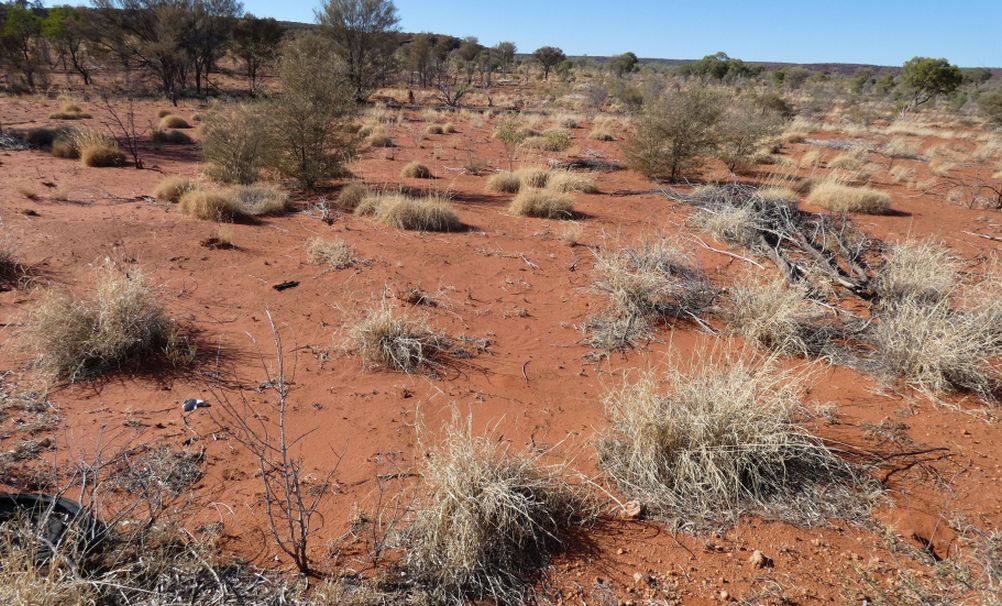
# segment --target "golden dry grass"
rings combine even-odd
[[[514,214],[519,216],[554,219],[569,219],[574,217],[574,200],[570,195],[546,190],[528,189],[519,192],[510,205],[510,211]]]
[[[244,210],[234,197],[224,192],[196,190],[185,193],[179,200],[178,207],[182,213],[205,220],[220,222],[230,222],[238,220],[245,216]]]
[[[355,351],[370,365],[409,373],[421,370],[433,370],[447,358],[451,349],[451,342],[445,335],[433,331],[423,322],[394,309],[385,300],[379,307],[369,313],[349,329],[349,339]]]
[[[174,114],[168,114],[160,119],[158,126],[159,130],[178,129],[186,129],[191,128],[191,124],[182,117]]]
[[[370,190],[365,183],[350,183],[342,188],[339,194],[336,205],[341,210],[345,212],[353,212],[359,205],[363,199],[370,195]]]
[[[350,245],[342,239],[327,239],[318,237],[313,239],[308,243],[307,252],[307,258],[309,263],[327,265],[336,270],[344,269],[355,265],[358,261],[356,253]]]
[[[168,202],[177,203],[183,195],[191,191],[197,190],[201,187],[199,183],[191,178],[180,176],[170,176],[164,178],[157,184],[151,193],[154,198]]]
[[[431,171],[427,166],[416,160],[410,162],[402,168],[400,176],[404,178],[430,179],[434,176]]]
[[[494,174],[487,180],[487,190],[493,192],[515,194],[520,190],[522,183],[521,179],[514,173],[505,171]]]
[[[580,173],[567,170],[551,170],[547,182],[546,189],[567,193],[577,192],[582,193],[596,193],[598,189],[591,177]]]
[[[890,207],[890,196],[884,192],[868,187],[858,187],[835,183],[822,183],[815,186],[811,191],[806,200],[809,203],[834,212],[851,212],[869,214],[881,214],[887,212]]]

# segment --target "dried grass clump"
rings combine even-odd
[[[854,212],[868,214],[881,214],[887,212],[890,206],[890,196],[884,192],[867,187],[857,187],[835,183],[821,183],[814,186],[806,200],[809,203],[836,212]]]
[[[363,183],[350,183],[341,189],[336,204],[339,209],[345,212],[353,212],[359,205],[363,199],[370,195],[370,189]]]
[[[407,230],[445,232],[459,231],[463,229],[463,225],[447,200],[435,197],[415,198],[400,194],[384,194],[366,197],[355,210],[356,215],[375,215],[377,219],[389,226]]]
[[[828,343],[826,337],[816,324],[823,314],[808,298],[808,287],[801,282],[790,286],[783,280],[762,281],[753,279],[744,279],[729,289],[725,315],[730,329],[746,340],[780,353],[808,356],[820,353]]]
[[[823,524],[831,516],[854,516],[860,508],[857,501],[839,498],[836,487],[854,481],[852,469],[796,421],[801,386],[796,378],[777,369],[770,359],[758,365],[744,360],[729,361],[701,360],[686,373],[672,367],[662,378],[649,373],[609,394],[604,402],[612,423],[612,431],[599,443],[600,465],[628,495],[641,501],[657,516],[675,519],[684,524],[733,523],[742,513],[756,513],[806,524]]]
[[[158,125],[158,130],[179,129],[187,129],[191,128],[191,124],[182,117],[174,114],[169,114],[162,117]]]
[[[18,248],[13,240],[0,223],[0,286],[5,287],[14,283],[25,273],[25,268],[18,260]]]
[[[443,126],[443,132],[446,134],[454,134],[458,132],[458,130],[453,123],[449,122]]]
[[[813,149],[805,152],[801,157],[798,164],[802,167],[820,167],[822,159],[821,152],[818,150]]]
[[[519,192],[523,181],[515,174],[510,172],[505,171],[497,173],[489,178],[487,182],[487,189],[493,192],[514,194]]]
[[[84,112],[81,106],[72,102],[66,102],[61,106],[60,110],[49,115],[49,118],[55,120],[75,120],[88,119],[92,117],[91,114]]]
[[[496,440],[473,436],[470,428],[450,427],[443,444],[431,452],[423,467],[421,495],[414,521],[406,534],[406,554],[403,561],[404,568],[431,597],[433,603],[458,604],[491,600],[499,604],[527,603],[532,582],[554,553],[559,549],[569,527],[579,524],[590,515],[590,507],[560,476],[562,466],[545,466],[538,451],[514,452]]]
[[[866,164],[866,160],[868,153],[866,149],[861,147],[855,147],[847,151],[839,154],[828,162],[828,168],[839,169],[849,171],[858,171]]]
[[[760,231],[757,213],[749,206],[727,206],[714,209],[702,209],[693,215],[692,222],[705,233],[720,241],[747,247],[752,247],[758,244]]]
[[[525,138],[522,144],[525,148],[551,152],[561,152],[567,150],[571,145],[573,135],[569,130],[557,128],[544,131],[541,135],[529,136]]]
[[[432,179],[433,175],[430,169],[425,165],[420,162],[415,160],[410,162],[404,166],[400,173],[401,177],[406,178],[428,179]]]
[[[546,187],[550,174],[549,170],[533,167],[527,167],[516,170],[514,173],[521,181],[524,186],[535,188],[541,188]]]
[[[658,321],[668,318],[684,318],[698,321],[698,314],[713,302],[715,292],[703,275],[679,246],[666,240],[657,240],[598,255],[595,267],[596,279],[593,286],[608,298],[610,306],[607,310],[589,320],[587,328],[591,331],[590,344],[606,349],[618,349],[629,345],[636,339],[648,333]]]
[[[335,270],[339,270],[354,266],[358,261],[357,255],[351,246],[345,241],[341,239],[332,240],[321,238],[314,238],[309,242],[307,250],[307,258],[310,263],[328,265]]]
[[[277,186],[238,185],[227,189],[222,193],[233,199],[242,214],[253,216],[280,215],[291,209],[288,193]]]
[[[912,142],[903,137],[894,137],[885,143],[880,149],[881,153],[891,158],[915,160],[922,158],[920,145],[916,142]]]
[[[914,169],[904,165],[898,165],[891,168],[888,173],[891,180],[895,183],[910,183],[914,181],[917,172]]]
[[[587,134],[587,139],[601,141],[614,141],[615,137],[611,132],[604,127],[597,125]]]
[[[423,322],[412,318],[391,308],[384,302],[379,308],[371,312],[359,322],[350,328],[349,338],[358,354],[370,365],[410,373],[422,370],[434,370],[442,365],[452,353],[452,341],[443,334],[434,332]]]
[[[547,182],[546,188],[555,191],[567,193],[577,192],[584,193],[595,193],[599,190],[595,185],[593,180],[588,176],[568,170],[554,170],[550,172]]]
[[[510,210],[513,214],[521,216],[554,219],[569,219],[574,217],[574,199],[567,194],[545,190],[531,189],[522,191],[515,197],[510,206]]]
[[[364,135],[369,146],[375,148],[386,148],[393,147],[394,143],[386,128],[380,125],[378,125],[370,129],[368,133]]]
[[[874,291],[883,305],[892,305],[907,300],[934,303],[944,300],[957,286],[959,279],[957,261],[951,251],[939,244],[926,241],[913,241],[892,246],[886,262],[874,278],[872,285]]]
[[[156,116],[159,120],[167,116],[172,115],[172,111],[168,109],[161,109],[157,111]]]
[[[442,126],[437,124],[429,124],[425,129],[425,133],[429,135],[439,135],[443,134],[444,130]]]
[[[160,144],[180,144],[182,145],[191,144],[195,141],[188,134],[180,130],[171,129],[169,130],[155,130],[151,137],[152,142]]]
[[[938,394],[954,392],[972,392],[989,401],[994,401],[1000,380],[996,359],[1002,351],[997,326],[992,325],[984,314],[953,309],[945,299],[932,304],[916,299],[903,299],[881,314],[872,335],[875,348],[874,358],[887,377],[900,379],[907,385],[932,397]]]
[[[159,182],[152,192],[152,196],[157,199],[173,203],[177,203],[184,194],[200,189],[201,185],[196,181],[187,177],[177,176],[169,176]]]
[[[106,167],[121,166],[125,164],[126,157],[113,137],[88,129],[73,131],[69,138],[69,144],[75,151],[66,150],[67,157],[78,155],[83,165],[90,167]],[[53,153],[57,156],[56,143],[54,140],[53,147]]]
[[[66,133],[68,129],[64,128],[36,127],[29,129],[19,136],[27,143],[34,147],[42,147],[51,146],[56,138],[61,134]]]
[[[232,222],[244,218],[245,214],[239,202],[231,195],[224,192],[195,190],[185,193],[179,200],[178,207],[180,212],[205,220],[220,222]]]
[[[159,359],[177,363],[190,360],[180,348],[177,329],[157,300],[157,292],[145,283],[143,276],[137,269],[126,274],[108,264],[97,271],[95,290],[91,296],[85,297],[59,292],[48,292],[30,314],[24,335],[25,342],[34,355],[34,363],[55,378],[71,381],[94,376],[117,369],[128,363]]]

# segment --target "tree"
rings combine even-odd
[[[493,47],[500,65],[500,69],[505,73],[509,72],[513,65],[517,48],[514,43],[507,41],[501,41]]]
[[[914,109],[940,95],[948,95],[955,91],[962,83],[963,75],[959,68],[951,64],[945,59],[939,59],[923,57],[914,57],[903,65],[901,73],[901,82],[905,89],[911,93],[912,97],[906,109]]]
[[[259,72],[262,67],[273,62],[278,56],[279,47],[284,33],[280,24],[274,18],[258,18],[248,14],[236,24],[233,33],[233,54],[243,61],[246,75],[248,79],[249,91],[253,94],[256,90],[256,85]]]
[[[353,88],[355,101],[362,102],[391,76],[396,69],[395,56],[398,44],[396,35],[399,21],[394,3],[390,0],[325,0],[316,14],[317,20],[324,28],[333,44],[334,53],[344,64],[347,77]]]
[[[979,96],[977,101],[980,111],[985,118],[995,127],[1002,127],[1002,87],[996,87],[996,88]]]
[[[477,57],[484,48],[478,41],[476,37],[471,36],[464,39],[459,48],[455,51],[455,55],[458,62],[465,71],[467,84],[471,83],[473,78],[473,74],[476,69],[476,65]]]
[[[41,66],[41,59],[38,52],[38,44],[41,33],[41,19],[31,10],[19,4],[12,4],[6,7],[6,14],[0,30],[0,43],[11,64],[23,74],[26,86],[33,89],[35,85],[35,77]]]
[[[984,84],[988,82],[992,77],[992,72],[987,68],[979,67],[963,71],[963,75],[965,83],[970,83],[976,90]]]
[[[224,48],[231,40],[234,21],[243,11],[243,5],[236,0],[193,0],[187,16],[188,26],[182,34],[181,45],[190,58],[194,73],[196,95],[203,95],[203,79],[207,89],[209,76]]]
[[[675,182],[697,168],[697,156],[712,153],[717,148],[719,141],[718,127],[724,112],[724,103],[719,94],[702,87],[683,89],[666,98],[645,105],[645,110],[635,119],[635,132],[624,140],[622,149],[627,165],[649,178],[664,179]]]
[[[357,142],[356,136],[351,134],[348,127],[356,108],[353,94],[356,90],[346,66],[338,59],[329,39],[313,33],[305,33],[292,38],[283,45],[279,69],[281,93],[269,102],[269,111],[272,148],[275,152],[271,164],[283,175],[299,180],[305,188],[312,189],[322,180],[338,176]]]
[[[637,71],[639,59],[633,52],[627,52],[615,57],[611,60],[610,64],[613,71],[617,77],[621,77],[627,74]]]
[[[533,58],[542,65],[544,72],[544,80],[548,80],[548,76],[552,68],[566,60],[566,56],[560,48],[549,46],[544,46],[534,51]]]
[[[85,85],[89,85],[93,82],[90,53],[86,43],[93,35],[91,24],[84,9],[68,6],[61,7],[52,7],[42,22],[42,35],[53,43],[60,54],[68,58],[74,70],[81,76]]]

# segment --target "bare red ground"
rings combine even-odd
[[[144,150],[147,169],[93,169],[34,150],[0,153],[0,217],[43,284],[86,290],[90,268],[108,257],[139,266],[161,287],[169,312],[200,330],[210,359],[200,367],[245,386],[248,403],[267,417],[276,414],[267,394],[253,391],[275,361],[265,310],[270,310],[282,332],[291,383],[291,433],[309,433],[301,446],[308,468],[320,478],[339,460],[336,494],[326,503],[317,556],[324,566],[323,542],[341,534],[354,506],[370,509],[378,495],[376,474],[414,470],[424,455],[415,430],[419,419],[427,429],[425,448],[454,410],[472,415],[475,430],[520,447],[548,448],[600,483],[591,442],[606,425],[600,398],[629,371],[685,361],[715,340],[691,326],[678,325],[646,349],[587,362],[581,326],[604,302],[590,287],[593,258],[588,247],[609,248],[640,237],[670,235],[694,242],[685,221],[689,211],[645,192],[651,184],[630,170],[595,175],[601,193],[577,195],[577,208],[586,215],[580,247],[561,242],[562,222],[514,217],[507,210],[508,196],[485,193],[486,177],[461,174],[468,153],[494,167],[504,167],[503,152],[486,127],[457,122],[459,134],[430,136],[417,147],[401,126],[391,128],[397,148],[370,151],[351,168],[369,184],[401,184],[450,194],[467,233],[425,234],[389,229],[363,217],[339,216],[331,227],[306,213],[264,219],[260,224],[224,226],[238,249],[211,251],[197,244],[221,228],[142,199],[165,174],[197,175],[197,149],[178,145]],[[832,528],[807,530],[750,518],[718,536],[677,534],[657,523],[618,521],[608,516],[587,534],[590,545],[560,557],[551,570],[551,581],[571,604],[590,599],[597,581],[625,601],[666,594],[688,605],[718,602],[721,591],[748,603],[839,603],[861,585],[858,570],[871,568],[887,579],[902,567],[922,569],[922,563],[889,549],[880,531],[833,523]],[[813,427],[823,436],[869,450],[892,451],[864,426],[898,424],[914,450],[942,448],[914,466],[887,464],[876,472],[890,488],[876,517],[914,545],[928,539],[939,556],[949,555],[954,538],[946,523],[960,516],[982,528],[997,529],[1002,521],[1000,432],[980,402],[962,402],[955,410],[885,388],[871,378],[843,368],[817,368],[808,402],[834,404],[840,423]],[[228,547],[266,566],[287,566],[266,537],[254,460],[232,440],[214,439],[220,408],[192,415],[190,426],[181,423],[180,400],[191,397],[240,399],[238,394],[195,377],[111,377],[103,381],[58,387],[49,395],[61,410],[56,458],[86,452],[102,442],[160,442],[176,447],[195,436],[207,450],[207,474],[195,491],[206,507],[200,519],[224,522]],[[439,307],[410,310],[450,334],[490,340],[490,348],[439,378],[371,370],[345,351],[345,327],[388,294],[412,287],[433,293]],[[972,271],[999,244],[964,234],[967,230],[1000,235],[997,213],[958,207],[877,176],[877,185],[893,194],[893,215],[853,217],[868,234],[891,242],[910,237],[940,239],[969,260]],[[0,293],[0,367],[24,372],[27,355],[16,346],[19,324],[41,293],[31,288]],[[369,262],[357,269],[325,273],[305,260],[305,243],[314,236],[336,236],[346,239]],[[5,127],[43,124],[58,101],[8,98],[0,102]],[[751,266],[692,244],[693,253],[715,283],[726,284]],[[431,181],[399,179],[400,168],[414,158],[426,163],[437,177]],[[575,146],[615,159],[617,145],[585,140],[586,129],[575,129]],[[756,569],[746,559],[757,548],[775,560],[774,568]],[[300,286],[278,293],[271,285],[297,279]],[[656,588],[633,579],[636,572],[654,575]],[[153,122],[157,105],[142,103],[143,117]],[[808,146],[795,143],[783,152],[798,157]],[[349,551],[342,563],[360,568]],[[191,104],[178,112],[186,116],[198,110]],[[390,296],[386,304],[407,307]]]

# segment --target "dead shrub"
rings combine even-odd
[[[348,243],[341,239],[332,240],[323,238],[314,238],[309,242],[307,250],[307,258],[310,263],[326,265],[335,270],[339,270],[354,266],[358,261],[356,253]]]
[[[443,444],[431,452],[423,466],[419,500],[414,520],[405,536],[406,553],[403,560],[403,568],[431,598],[432,603],[458,604],[489,599],[499,604],[527,603],[532,582],[554,552],[559,550],[570,526],[581,524],[590,514],[590,507],[560,475],[564,467],[544,465],[537,451],[514,452],[494,439],[473,436],[470,427],[449,427]]]
[[[177,203],[183,195],[191,191],[197,190],[201,187],[198,182],[187,177],[177,176],[171,176],[163,179],[152,191],[152,196],[157,199],[173,203]]]
[[[574,217],[574,201],[572,197],[566,194],[544,190],[531,189],[522,191],[515,197],[510,206],[510,211],[514,214],[520,216],[554,219],[569,219]]]
[[[672,367],[661,376],[648,373],[610,393],[604,402],[613,427],[599,442],[600,465],[626,494],[641,501],[657,516],[697,527],[734,522],[746,512],[808,525],[825,524],[830,517],[862,517],[866,513],[861,501],[848,490],[857,482],[852,469],[796,421],[802,388],[797,377],[777,370],[771,359],[758,363],[740,360],[699,360],[687,373]]]
[[[857,187],[835,183],[822,183],[815,186],[811,191],[806,200],[810,204],[835,212],[854,212],[868,214],[881,214],[887,212],[890,206],[890,195],[870,187]]]
[[[451,340],[443,334],[430,330],[424,322],[410,317],[391,308],[384,302],[380,307],[371,312],[349,330],[349,337],[357,353],[370,365],[410,373],[426,370],[434,371],[448,360],[452,350]]]
[[[411,162],[410,162],[402,168],[400,176],[404,178],[431,179],[433,177],[431,170],[425,165],[416,160]]]
[[[487,184],[487,189],[492,192],[514,194],[520,190],[522,183],[521,179],[517,175],[507,171],[503,171],[495,174],[488,179]]]
[[[219,222],[232,222],[244,218],[245,214],[242,207],[234,197],[224,192],[215,191],[193,190],[181,196],[178,205],[180,212],[200,219]]]
[[[926,241],[913,241],[895,245],[891,249],[884,264],[873,279],[872,287],[883,305],[892,305],[905,300],[934,303],[945,299],[957,286],[959,278],[956,258],[948,249],[939,244]]]
[[[55,378],[73,381],[98,375],[117,369],[128,363],[156,360],[178,363],[192,361],[183,348],[187,346],[175,325],[158,302],[156,290],[147,285],[141,272],[132,269],[127,275],[109,264],[97,270],[94,293],[86,297],[60,292],[48,292],[29,315],[24,335],[25,342],[34,355],[34,363]]]
[[[187,129],[191,128],[190,123],[182,117],[174,114],[169,114],[161,118],[158,127],[159,130],[178,129]]]

